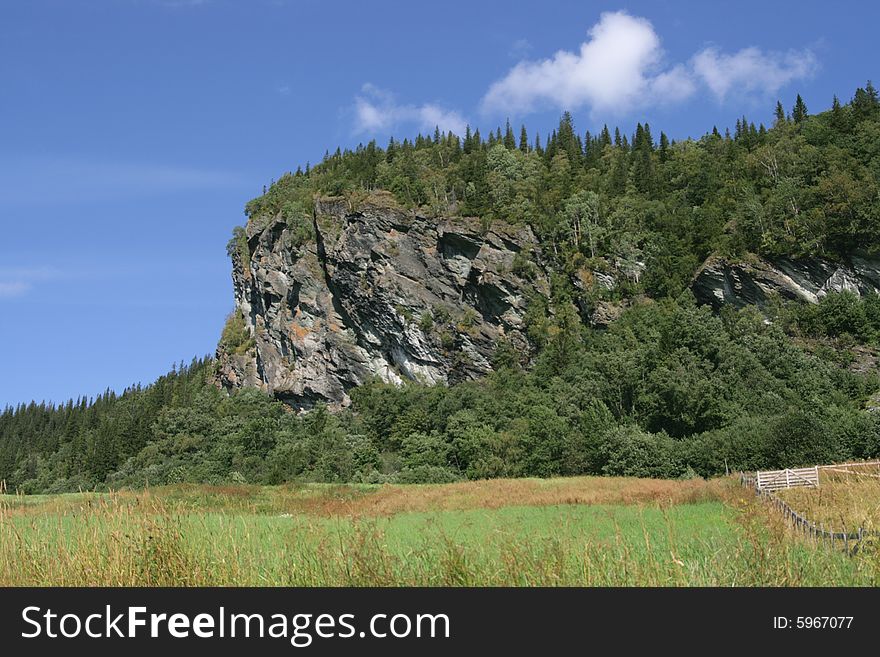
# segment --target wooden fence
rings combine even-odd
[[[823,472],[832,472],[871,478],[876,478],[880,479],[880,461],[873,461],[869,462],[860,462],[817,466],[817,468]],[[876,470],[873,472],[869,471],[865,472],[866,468],[870,470]]]
[[[777,496],[772,489],[758,487],[758,476],[741,472],[740,481],[742,485],[754,490],[756,494],[774,507],[795,530],[801,533],[807,538],[823,546],[833,549],[842,549],[849,555],[853,555],[874,545],[880,536],[880,532],[865,529],[860,526],[855,532],[841,531],[836,531],[830,526],[826,528],[823,523],[816,523],[795,510],[784,500]]]

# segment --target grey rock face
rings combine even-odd
[[[293,231],[280,218],[260,227],[251,222],[247,229],[249,258],[233,255],[233,279],[236,302],[254,338],[254,347],[242,356],[218,351],[218,382],[226,388],[254,385],[301,410],[323,402],[335,408],[348,406],[350,388],[376,379],[397,384],[409,379],[430,384],[449,383],[484,375],[492,370],[491,357],[501,341],[509,341],[526,359],[532,353],[522,325],[529,293],[548,295],[549,285],[535,237],[528,228],[498,225],[485,230],[477,219],[426,219],[398,209],[368,205],[358,212],[350,211],[342,199],[317,202],[314,220],[315,239],[297,245]],[[539,266],[519,273],[515,258],[520,251]]]
[[[751,304],[762,305],[774,294],[786,299],[816,303],[830,291],[850,291],[858,295],[880,293],[880,257],[854,256],[841,263],[833,262],[819,258],[808,258],[797,260],[783,258],[767,259],[753,258],[746,261],[733,262],[714,256],[709,258],[697,272],[691,287],[698,301],[713,306],[716,310],[727,303],[739,308]]]

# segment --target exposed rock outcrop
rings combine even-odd
[[[370,203],[352,212],[343,200],[318,201],[313,220],[314,239],[304,239],[280,217],[261,225],[252,220],[247,227],[247,253],[233,253],[233,279],[236,303],[253,335],[254,346],[240,356],[218,349],[218,382],[229,389],[251,384],[302,410],[320,402],[337,408],[348,405],[350,388],[377,378],[387,382],[418,381],[435,384],[478,377],[492,371],[492,354],[505,340],[527,359],[532,352],[523,327],[529,294],[548,295],[549,287],[538,244],[530,228],[505,225],[483,226],[479,219],[457,218],[426,219],[407,211]]]
[[[844,261],[836,262],[819,258],[807,258],[796,260],[783,258],[765,259],[754,257],[738,261],[732,261],[716,256],[710,257],[697,272],[692,283],[692,289],[698,301],[713,306],[716,310],[727,304],[739,307],[755,304],[762,305],[775,294],[784,299],[816,303],[830,291],[849,291],[861,295],[880,292],[880,257],[874,256],[853,255]]]

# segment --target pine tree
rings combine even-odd
[[[643,193],[650,194],[654,191],[655,183],[653,156],[653,142],[648,125],[638,124],[633,142],[633,162],[631,176],[636,189]]]
[[[780,125],[786,122],[786,118],[785,111],[781,101],[777,101],[777,103],[774,114],[775,118],[775,125]]]
[[[859,88],[856,91],[851,103],[854,119],[857,122],[870,117],[874,115],[880,105],[878,102],[878,93],[869,79],[865,89]]]
[[[583,155],[583,149],[575,130],[572,115],[566,111],[563,114],[560,120],[557,133],[559,150],[564,151],[573,167],[581,163]]]
[[[506,123],[504,139],[503,143],[508,150],[514,150],[516,147],[516,143],[509,119],[507,119]]]
[[[807,108],[800,94],[797,94],[796,101],[792,113],[792,118],[794,123],[801,124],[808,116]]]
[[[876,107],[878,104],[878,93],[873,85],[871,80],[868,80],[865,88],[865,92],[871,104]]]
[[[643,132],[644,148],[650,151],[654,151],[654,143],[649,124],[645,123],[643,127]]]
[[[588,166],[593,162],[596,156],[595,151],[595,147],[596,139],[592,136],[591,132],[587,130],[584,137],[583,144],[584,163]]]
[[[551,133],[547,140],[547,144],[545,148],[544,154],[545,160],[549,163],[557,153],[558,142],[557,133],[555,128]]]
[[[519,149],[524,153],[529,153],[529,146],[527,132],[524,123],[521,127],[520,137],[519,144]]]
[[[830,124],[834,129],[839,131],[844,129],[844,119],[842,107],[838,97],[837,97],[836,93],[833,97],[831,112]]]

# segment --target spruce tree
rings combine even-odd
[[[800,94],[797,94],[796,101],[792,113],[792,118],[795,123],[800,124],[806,119],[808,115],[807,108]]]
[[[507,119],[506,123],[504,139],[504,143],[505,147],[509,150],[514,150],[516,147],[516,143],[509,119]]]
[[[780,125],[786,122],[786,118],[785,111],[781,101],[777,101],[777,103],[774,114],[775,118],[775,125]]]

